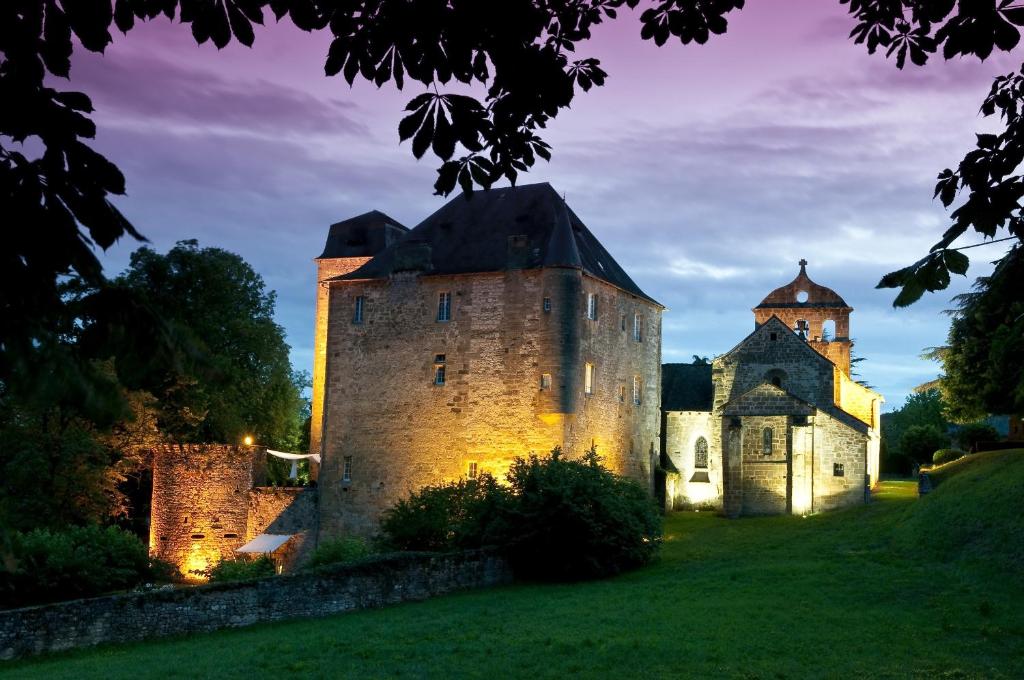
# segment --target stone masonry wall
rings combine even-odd
[[[693,412],[666,412],[665,417],[665,450],[672,463],[679,472],[679,482],[671,505],[672,509],[720,509],[722,505],[723,482],[722,473],[722,454],[720,449],[711,449],[713,420],[710,412]],[[708,467],[700,470],[708,475],[708,481],[695,481],[695,445],[702,435],[708,443]]]
[[[293,535],[275,558],[286,572],[303,563],[315,548],[318,523],[318,494],[316,488],[272,487],[256,487],[249,492],[247,525],[245,540],[250,541],[261,533]]]
[[[416,600],[460,590],[493,586],[511,581],[511,571],[502,559],[479,552],[447,555],[398,554],[370,562],[247,582],[205,585],[200,587],[111,596],[0,612],[0,660],[90,646],[248,626],[255,623],[322,616]]]
[[[261,447],[214,445],[164,445],[153,450],[153,487],[151,511],[150,553],[177,566],[186,578],[199,578],[194,572],[201,571],[229,556],[246,541],[248,516],[248,497],[255,480],[261,477],[265,450]]]
[[[869,435],[858,431],[826,413],[819,412],[814,421],[814,511],[824,511],[865,502],[865,480]],[[843,476],[836,476],[835,463],[843,466]]]
[[[432,276],[406,271],[387,280],[332,283],[328,331],[324,455],[319,486],[321,498],[321,537],[375,533],[380,513],[421,486],[466,476],[471,466],[502,479],[513,458],[533,452],[542,454],[559,444],[568,455],[579,455],[593,442],[611,469],[650,484],[651,454],[657,455],[660,371],[660,309],[573,269],[539,269],[456,276]],[[439,293],[451,293],[451,320],[436,321]],[[595,364],[594,394],[583,394],[583,375],[586,362]],[[356,295],[364,295],[364,323],[352,324],[351,306]],[[644,317],[643,342],[631,341],[633,309]],[[586,320],[586,292],[598,293],[598,320]],[[640,406],[632,402],[632,376],[640,374],[643,390]],[[444,358],[445,385],[433,384],[438,357]],[[630,314],[627,331],[621,331],[621,314]],[[352,479],[343,479],[347,457]],[[550,386],[541,388],[544,374],[551,376]],[[550,310],[544,311],[544,298],[550,299]]]

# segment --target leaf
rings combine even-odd
[[[434,125],[433,106],[429,106],[423,124],[413,138],[412,149],[415,158],[420,159],[429,147],[434,133]]]
[[[948,249],[943,251],[943,258],[945,265],[949,271],[959,275],[965,275],[969,266],[969,258],[961,252],[956,250]]]
[[[225,0],[228,15],[232,32],[238,41],[247,47],[251,47],[254,41],[254,34],[253,29],[249,21],[238,8],[232,0]]]
[[[902,289],[893,302],[893,307],[901,308],[906,307],[920,299],[925,291],[924,285],[915,278],[904,284]]]
[[[131,6],[131,0],[116,0],[114,11],[114,19],[117,27],[124,35],[134,27],[135,16]]]

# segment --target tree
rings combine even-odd
[[[936,451],[949,447],[950,439],[941,430],[933,425],[911,425],[902,435],[900,439],[900,448],[904,455],[919,464],[927,464],[932,462]]]
[[[299,447],[305,414],[300,392],[309,378],[292,372],[283,330],[273,319],[276,293],[266,291],[262,278],[239,256],[217,248],[200,248],[195,240],[181,241],[164,256],[144,247],[133,253],[128,269],[111,283],[142,301],[177,332],[185,349],[166,362],[138,361],[121,370],[121,379],[134,388],[147,390],[155,396],[160,432],[172,440],[198,442],[239,442],[248,434],[261,444],[293,450]],[[116,350],[119,342],[106,325],[84,325],[79,340],[99,352]]]
[[[85,143],[95,136],[91,101],[85,93],[56,90],[54,78],[68,78],[74,45],[99,53],[111,42],[112,28],[127,34],[137,22],[163,15],[189,26],[197,42],[253,44],[253,24],[263,24],[266,10],[305,31],[329,30],[333,37],[324,68],[328,75],[342,75],[351,85],[357,78],[377,84],[417,82],[427,90],[411,99],[397,133],[418,159],[431,150],[440,162],[435,190],[441,194],[489,186],[503,177],[513,182],[540,158],[550,159],[550,146],[537,134],[581,92],[603,85],[607,76],[596,57],[574,58],[597,24],[618,18],[619,10],[639,8],[642,0],[514,0],[490,4],[475,0],[38,0],[10,0],[0,5],[0,101],[16,103],[0,108],[0,192],[7,214],[20,216],[22,226],[8,234],[9,247],[0,256],[0,381],[10,381],[21,365],[39,366],[37,351],[50,343],[64,314],[57,281],[70,275],[98,288],[105,282],[92,246],[107,248],[124,235],[143,237],[109,200],[125,193],[125,180],[119,169]],[[989,238],[1006,228],[1011,238],[1024,239],[1020,203],[1024,182],[1013,173],[1024,155],[1024,126],[1018,104],[1024,87],[1023,73],[998,77],[981,110],[988,116],[998,111],[1006,127],[999,135],[982,135],[957,169],[940,173],[936,193],[948,207],[962,190],[968,196],[952,215],[954,223],[925,259],[883,278],[879,286],[902,288],[894,304],[910,304],[925,291],[946,288],[950,272],[964,274],[969,261],[952,243],[971,228]],[[1018,45],[1024,10],[1011,1],[841,0],[856,23],[850,37],[873,53],[881,48],[903,69],[907,59],[920,66],[941,48],[944,59],[972,55],[984,60],[995,49],[1009,51]],[[671,38],[701,44],[728,29],[727,14],[744,6],[744,0],[643,0],[640,37],[662,45]],[[485,87],[482,99],[440,91],[454,81]],[[130,301],[105,295],[97,301],[130,308]],[[8,145],[39,141],[39,154]]]
[[[884,450],[883,467],[887,472],[909,472],[911,464],[909,459],[922,462],[902,449],[902,439],[905,432],[913,426],[922,426],[942,432],[946,432],[950,425],[945,415],[945,404],[938,388],[931,388],[910,394],[901,408],[890,413],[883,414],[881,424],[882,445]]]
[[[940,383],[950,419],[962,423],[983,418],[990,414],[1024,414],[1024,284],[1024,248],[1017,246],[996,267],[991,276],[977,278],[973,291],[956,297],[957,308],[951,312],[953,318],[948,337],[948,345],[933,352],[933,356],[941,360],[944,373]]]

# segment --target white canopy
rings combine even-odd
[[[299,454],[282,452],[268,449],[267,453],[276,457],[289,460],[312,459],[318,464],[321,462],[321,458],[320,454]]]
[[[279,548],[290,539],[292,535],[266,534],[259,534],[255,538],[236,550],[237,552],[248,553],[272,553]]]

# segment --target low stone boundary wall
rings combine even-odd
[[[483,551],[445,555],[416,553],[388,555],[356,564],[326,567],[319,570],[250,581],[108,596],[0,612],[0,660],[108,643],[117,643],[251,625],[255,623],[322,616],[416,600],[456,591],[497,585],[512,581],[511,571],[505,560]]]

